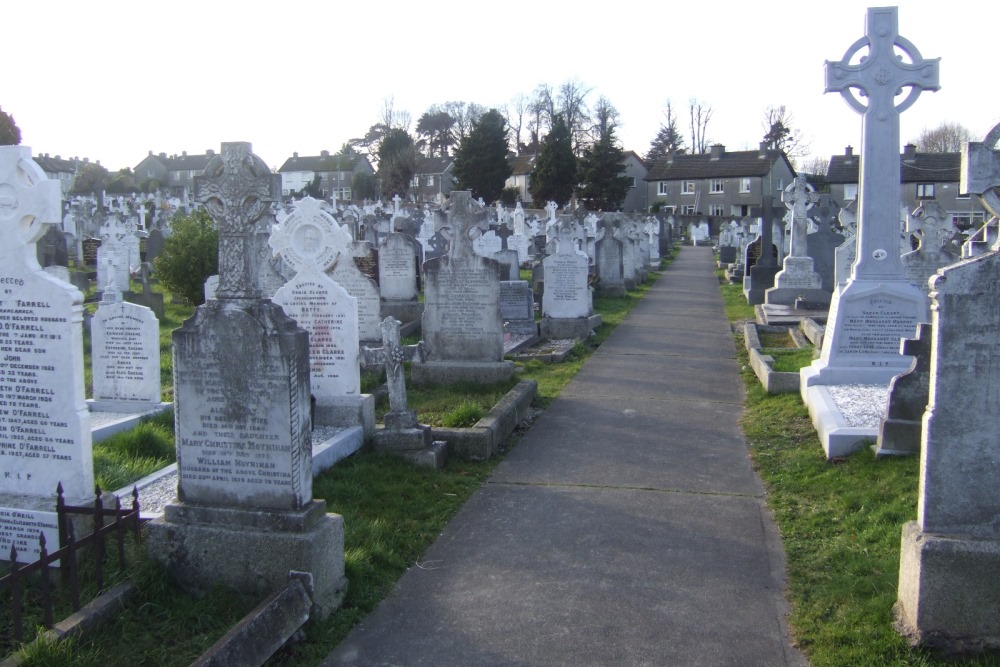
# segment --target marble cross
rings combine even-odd
[[[976,193],[984,206],[995,216],[1000,216],[1000,124],[996,124],[987,135],[983,142],[969,142],[965,147],[962,154],[960,184],[961,193]]]
[[[270,203],[277,198],[280,189],[265,162],[251,151],[251,144],[247,142],[222,143],[221,154],[213,157],[205,168],[205,175],[195,179],[197,198],[209,211],[219,228],[219,285],[215,296],[220,299],[258,299],[261,294],[254,278],[255,243],[254,238],[255,223],[270,210]]]
[[[5,241],[0,256],[16,256],[23,252],[21,259],[26,260],[36,252],[34,246],[47,229],[46,223],[55,223],[60,220],[61,204],[61,190],[58,182],[49,179],[37,164],[32,160],[30,148],[23,146],[1,146],[0,151],[0,233]]]
[[[477,229],[484,233],[488,228],[488,221],[483,209],[478,203],[473,201],[469,191],[452,191],[447,214],[448,225],[451,229],[453,236],[449,249],[449,256],[470,256],[474,254],[472,239],[470,235],[473,229]]]
[[[826,61],[826,92],[840,92],[849,105],[862,116],[861,165],[858,198],[858,253],[852,272],[853,277],[901,279],[902,271],[898,251],[898,212],[900,200],[900,162],[898,156],[900,141],[899,115],[913,104],[924,90],[935,91],[939,89],[939,58],[925,59],[910,42],[898,34],[898,7],[877,7],[868,9],[865,36],[854,42],[840,62]],[[867,54],[851,65],[853,57],[867,47]],[[895,98],[906,88],[910,90],[898,104]],[[909,62],[896,52],[898,48]],[[859,98],[867,98],[867,105]]]
[[[379,324],[383,344],[380,348],[362,347],[361,358],[366,365],[384,364],[386,372],[386,379],[389,397],[390,411],[397,414],[409,413],[404,375],[404,361],[422,361],[425,357],[425,349],[422,341],[415,345],[402,346],[399,328],[401,323],[391,316],[386,318]],[[412,421],[416,423],[415,414]]]
[[[556,213],[558,209],[558,204],[554,201],[549,201],[545,208],[549,215],[549,224],[556,223]]]
[[[929,201],[924,203],[911,214],[907,214],[906,227],[907,234],[916,234],[920,242],[919,249],[923,252],[937,252],[946,251],[955,231],[952,216],[942,209],[938,202]]]
[[[819,200],[819,193],[815,192],[812,186],[808,184],[804,176],[796,176],[793,180],[784,190],[782,194],[782,201],[791,215],[791,231],[790,256],[803,257],[808,256],[807,245],[808,212]]]

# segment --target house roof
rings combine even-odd
[[[368,160],[364,156],[358,155],[330,154],[326,153],[318,156],[299,156],[295,154],[286,160],[278,170],[278,173],[299,172],[307,171],[312,172],[353,172],[361,160]]]
[[[449,171],[452,167],[454,163],[454,158],[449,156],[442,157],[423,157],[418,159],[415,170],[415,175],[443,174]]]
[[[172,156],[166,160],[167,169],[171,171],[200,170],[204,170],[210,161],[215,156],[214,152],[205,154],[187,155],[185,154]]]
[[[77,169],[75,161],[63,159],[58,156],[53,157],[48,154],[33,155],[33,160],[41,167],[44,172],[49,173],[57,173],[61,172],[70,173],[75,173]]]
[[[634,157],[637,162],[648,170],[648,166],[645,160],[638,154],[634,151],[624,151],[623,156],[623,162],[626,161],[629,156]]]
[[[961,153],[919,153],[907,146],[900,156],[901,183],[930,182],[960,182]],[[860,156],[852,154],[831,156],[827,176],[828,183],[849,184],[859,183]]]
[[[512,170],[512,176],[529,174],[533,171],[536,155],[532,154],[525,154],[527,155],[508,156],[507,160]]]
[[[780,160],[788,162],[783,152],[771,150],[761,151],[728,151],[723,150],[700,154],[676,154],[655,161],[649,168],[645,181],[665,181],[693,179],[764,176],[769,173],[774,163]],[[789,162],[789,169],[794,172]]]

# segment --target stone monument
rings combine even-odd
[[[149,554],[165,564],[173,579],[187,590],[199,591],[221,582],[245,592],[267,595],[285,586],[289,571],[309,572],[312,576],[314,613],[321,618],[338,607],[345,587],[342,516],[326,513],[325,501],[313,499],[310,436],[310,385],[308,335],[272,301],[263,298],[254,274],[257,269],[255,226],[280,191],[275,177],[247,143],[222,143],[221,154],[212,158],[195,184],[197,195],[219,227],[219,284],[215,298],[198,307],[192,317],[173,333],[176,440],[179,482],[176,501],[166,506],[164,516],[147,524]]]
[[[593,329],[601,324],[600,315],[594,315],[592,295],[588,282],[589,257],[584,253],[576,250],[574,240],[574,228],[578,227],[572,220],[563,220],[557,229],[558,237],[556,253],[545,258],[542,263],[547,285],[542,297],[542,317],[540,330],[543,337],[558,339],[588,337]]]
[[[792,221],[791,227],[790,252],[784,259],[782,270],[776,274],[774,287],[765,291],[765,304],[793,306],[800,300],[804,301],[809,309],[818,309],[826,307],[830,300],[830,293],[823,289],[822,279],[814,269],[813,259],[808,254],[807,236],[809,222],[808,211],[819,200],[819,196],[807,182],[804,176],[797,176],[782,193],[782,200],[791,215]]]

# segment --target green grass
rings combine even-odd
[[[173,432],[173,410],[168,410],[156,416],[142,420],[134,429],[118,433],[105,440],[93,445],[94,472],[96,485],[107,491],[115,491],[144,477],[176,461]]]
[[[743,292],[742,284],[731,284],[724,276],[724,272],[720,269],[715,272],[719,279],[724,308],[727,316],[732,322],[743,321],[755,321],[755,316],[754,307],[748,304]]]
[[[780,372],[796,372],[813,361],[814,349],[810,348],[766,348],[761,351],[771,356],[774,360],[772,366],[772,370]]]
[[[813,667],[869,665],[999,665],[998,654],[981,655],[955,661],[929,650],[913,649],[892,627],[899,571],[899,554],[902,524],[916,518],[918,457],[876,459],[870,448],[828,463],[799,394],[766,394],[750,367],[742,341],[736,346],[747,394],[742,425],[754,465],[767,487],[767,500],[782,536],[787,562],[790,623],[797,646],[806,653]],[[730,319],[741,319],[739,308],[728,310]],[[722,285],[723,293],[731,286]]]

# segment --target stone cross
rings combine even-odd
[[[508,226],[504,224],[500,224],[495,232],[496,236],[501,240],[501,250],[509,250],[508,240],[515,232]]]
[[[471,256],[474,252],[470,234],[473,229],[479,229],[481,233],[488,229],[488,222],[481,206],[472,200],[470,191],[452,191],[450,198],[450,203],[447,213],[448,226],[452,229],[453,238],[449,248],[449,256]]]
[[[398,193],[392,197],[393,205],[393,210],[394,216],[400,212],[400,204],[402,199]]]
[[[61,190],[58,182],[47,179],[39,167],[32,161],[30,148],[21,146],[3,146],[2,151],[16,155],[11,159],[0,159],[0,233],[7,244],[22,245],[24,251],[35,255],[34,243],[46,232],[46,224],[60,220],[60,208]]]
[[[347,232],[337,224],[335,218],[323,208],[321,201],[307,196],[296,203],[292,212],[280,223],[271,227],[271,234],[268,240],[274,256],[279,256],[297,272],[324,272],[332,268],[340,256],[349,254],[352,240]]]
[[[939,90],[939,58],[925,60],[912,44],[898,34],[898,7],[893,7],[868,8],[865,36],[853,43],[840,62],[826,61],[826,92],[840,92],[849,105],[862,116],[861,169],[858,196],[858,252],[852,271],[853,277],[898,279],[901,274],[897,223],[900,198],[900,163],[898,156],[900,141],[899,114],[909,108],[924,90]],[[851,64],[852,58],[867,46],[868,52],[857,64]],[[908,87],[910,92],[897,105],[895,95]],[[896,53],[896,47],[910,59],[909,63]],[[866,106],[858,96],[869,99]]]
[[[251,144],[247,142],[222,143],[221,154],[213,157],[206,167],[204,176],[196,178],[195,183],[198,201],[203,203],[217,223],[219,230],[219,285],[215,296],[220,299],[256,299],[262,296],[254,278],[255,247],[254,234],[255,223],[270,210],[270,204],[280,192],[273,175],[263,160],[251,152]]]
[[[995,216],[1000,216],[1000,124],[996,124],[987,135],[983,142],[969,142],[965,147],[962,155],[960,185],[961,193],[976,193],[985,207]]]
[[[112,303],[122,301],[122,295],[117,282],[116,269],[113,258],[109,255],[105,255],[102,260],[106,268],[105,273],[108,277],[107,283],[103,288],[101,303]]]
[[[362,359],[366,365],[384,364],[391,412],[399,414],[409,413],[404,375],[403,362],[408,361],[423,362],[425,355],[423,340],[415,345],[402,346],[399,329],[401,323],[391,316],[386,318],[379,324],[383,344],[380,348],[362,347]]]
[[[951,216],[935,201],[927,201],[912,213],[907,215],[906,226],[907,233],[917,235],[920,243],[919,247],[922,252],[940,252],[949,250],[948,246],[955,232],[954,224]]]
[[[556,213],[558,209],[558,206],[555,201],[549,201],[545,208],[549,215],[549,223],[551,224],[556,222]]]
[[[804,176],[796,176],[793,180],[784,190],[782,194],[782,201],[791,214],[791,231],[790,256],[803,257],[808,255],[806,238],[808,222],[808,212],[819,200],[819,193],[815,192],[813,187],[808,184]]]

